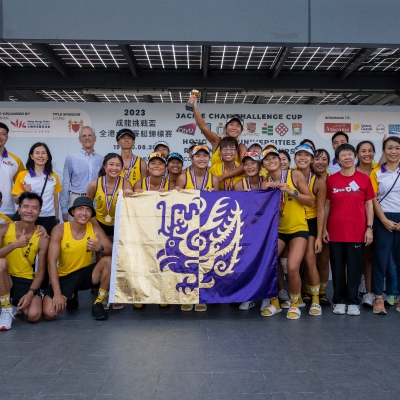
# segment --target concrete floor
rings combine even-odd
[[[195,400],[278,399],[304,400],[345,399],[400,399],[400,347],[397,335],[400,324],[400,314],[391,306],[386,317],[374,315],[370,309],[363,309],[359,317],[333,315],[331,308],[324,308],[322,317],[311,317],[305,311],[299,321],[286,320],[286,311],[271,318],[260,317],[259,306],[248,311],[239,311],[236,305],[211,305],[206,313],[182,313],[177,305],[164,310],[155,305],[146,306],[142,311],[133,310],[131,304],[121,311],[109,311],[109,321],[99,322],[92,319],[90,310],[94,295],[84,291],[80,296],[80,308],[72,312],[65,311],[55,322],[40,321],[33,326],[21,317],[16,318],[10,331],[0,331],[0,399],[60,399],[64,400],[185,399]]]

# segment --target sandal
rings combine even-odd
[[[125,304],[123,303],[114,303],[113,306],[113,310],[119,310],[124,308],[125,306]]]
[[[281,308],[285,309],[289,309],[291,307],[291,303],[290,300],[288,301],[286,301],[281,304]],[[300,296],[299,301],[299,307],[305,307],[306,305]]]
[[[192,304],[184,304],[182,305],[181,306],[181,311],[186,311],[186,312],[194,310],[193,309],[194,305]]]
[[[381,298],[377,298],[379,299],[375,299],[373,306],[373,313],[376,314],[382,315],[386,315],[387,313],[384,306],[384,300]]]
[[[196,304],[195,307],[194,306],[196,312],[205,312],[207,309],[207,305],[205,304]]]
[[[141,303],[134,303],[133,306],[134,309],[140,309],[144,308],[145,305]]]
[[[295,307],[290,307],[287,314],[287,318],[291,320],[296,320],[300,318],[301,314],[301,313],[300,309]],[[295,316],[291,316],[290,314],[295,314]]]
[[[318,316],[322,314],[322,310],[320,304],[314,303],[313,302],[309,310],[309,315],[314,316]]]
[[[307,293],[303,293],[302,296],[303,302],[307,304],[310,303],[311,303],[312,299],[312,295],[311,294],[306,292]]]
[[[265,317],[269,317],[281,312],[282,312],[282,308],[277,309],[276,307],[271,304],[269,304],[261,313],[261,315]]]
[[[329,300],[327,298],[325,294],[320,294],[319,297],[319,301],[321,306],[330,306],[331,304]]]

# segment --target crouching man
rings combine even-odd
[[[0,325],[0,330],[7,330],[11,328],[14,314],[12,306],[17,307],[17,312],[21,312],[27,316],[29,322],[37,322],[42,314],[42,299],[39,293],[39,289],[45,274],[47,253],[49,241],[48,237],[39,237],[35,223],[41,211],[42,199],[37,194],[24,192],[19,198],[18,212],[22,220],[0,226],[0,302],[1,306]],[[38,254],[36,275],[34,269],[35,259]],[[12,305],[10,301],[12,297]]]
[[[105,320],[109,317],[102,304],[108,295],[110,281],[112,244],[100,227],[93,225],[90,219],[96,215],[92,201],[87,197],[77,197],[68,212],[73,218],[73,220],[57,226],[53,229],[50,240],[48,259],[48,268],[50,280],[50,284],[43,302],[43,316],[48,320],[52,320],[66,308],[71,309],[77,308],[79,304],[77,298],[78,291],[85,290],[95,287],[99,287],[98,295],[92,307],[92,314],[95,320]],[[105,255],[97,263],[93,262],[95,253],[101,253]]]

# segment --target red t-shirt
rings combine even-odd
[[[369,176],[356,170],[352,176],[345,176],[340,172],[327,177],[326,181],[327,191],[326,199],[330,201],[330,210],[327,227],[331,242],[364,242],[364,235],[366,230],[367,220],[365,206],[365,201],[375,198],[375,195]]]

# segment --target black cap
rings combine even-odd
[[[119,140],[123,135],[127,135],[131,136],[134,141],[135,139],[135,135],[133,131],[129,129],[122,129],[118,131],[116,135],[116,141],[120,141]]]
[[[92,212],[92,217],[96,216],[96,214],[95,210],[93,206],[93,202],[89,197],[83,196],[77,197],[74,201],[73,205],[68,209],[68,213],[73,217],[72,210],[77,207],[84,206],[91,208]]]

